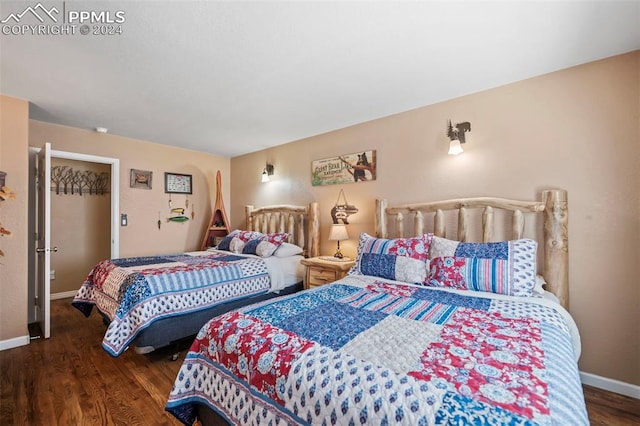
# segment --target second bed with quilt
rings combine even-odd
[[[300,261],[306,253],[317,254],[317,202],[307,206],[272,206],[259,209],[247,209],[249,231],[234,231],[223,240],[218,249],[178,254],[104,260],[94,267],[74,298],[72,304],[88,317],[95,305],[109,324],[103,340],[104,350],[117,357],[132,344],[138,352],[145,353],[195,334],[204,323],[216,315],[244,305],[295,292],[301,289],[302,271]]]

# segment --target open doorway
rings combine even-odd
[[[52,208],[50,214],[44,216],[51,226],[52,246],[61,246],[51,255],[51,267],[49,271],[37,271],[38,259],[36,253],[36,242],[34,238],[29,238],[29,296],[28,301],[29,329],[32,336],[42,330],[32,324],[49,322],[49,310],[48,301],[52,298],[72,297],[86,275],[92,266],[100,260],[119,257],[119,159],[52,150],[51,155],[51,169],[64,170],[74,169],[74,173],[85,173],[84,191],[82,195],[77,192],[78,181],[73,195],[69,183],[65,190],[64,183],[54,182],[53,174],[51,180]],[[37,235],[37,195],[36,173],[30,173],[29,181],[30,195],[29,235]],[[46,294],[39,294],[39,283],[45,275],[47,279],[53,279],[51,286],[47,286]],[[30,170],[36,169],[38,149],[30,149]],[[104,179],[106,173],[109,181],[106,185],[97,185],[94,180],[97,175]],[[41,333],[42,337],[49,337],[47,333]]]

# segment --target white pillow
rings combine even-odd
[[[274,253],[273,255],[277,257],[288,257],[301,254],[303,253],[303,249],[300,247],[294,244],[283,242]]]

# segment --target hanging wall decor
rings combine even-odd
[[[357,213],[359,211],[355,205],[349,205],[343,190],[341,189],[336,203],[331,210],[331,215],[333,224],[338,224],[342,221],[342,224],[348,224],[348,217],[353,214]],[[341,199],[344,201],[341,203]]]
[[[312,186],[376,180],[376,163],[377,161],[375,149],[358,153],[337,156],[320,160],[312,161]]]
[[[9,187],[5,186],[5,182],[6,172],[0,172],[2,179],[0,187],[0,201],[11,200],[16,198],[14,193]],[[9,236],[13,233],[11,231],[3,226],[0,220],[0,237],[5,236]],[[4,257],[4,252],[0,249],[0,257]],[[0,202],[0,207],[2,204]]]
[[[165,172],[165,193],[192,194],[192,175],[188,174],[181,174],[175,173]]]
[[[135,169],[131,169],[130,174],[130,187],[133,188],[147,189],[150,190],[152,189],[152,171],[139,170]]]
[[[108,172],[97,172],[85,170],[86,171],[75,170],[71,167],[67,166],[51,166],[51,191],[55,191],[56,195],[64,194],[79,195],[87,194],[92,195],[104,195],[110,192],[109,182],[110,176]]]

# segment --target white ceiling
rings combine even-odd
[[[640,48],[640,1],[544,1],[530,2],[484,1],[364,2],[202,2],[143,2],[121,1],[83,2],[42,1],[43,6],[61,10],[125,11],[122,35],[69,35],[0,35],[0,93],[30,100],[32,119],[83,128],[107,127],[110,133],[232,157],[587,62]],[[0,20],[37,4],[36,0],[24,2],[1,2]]]

